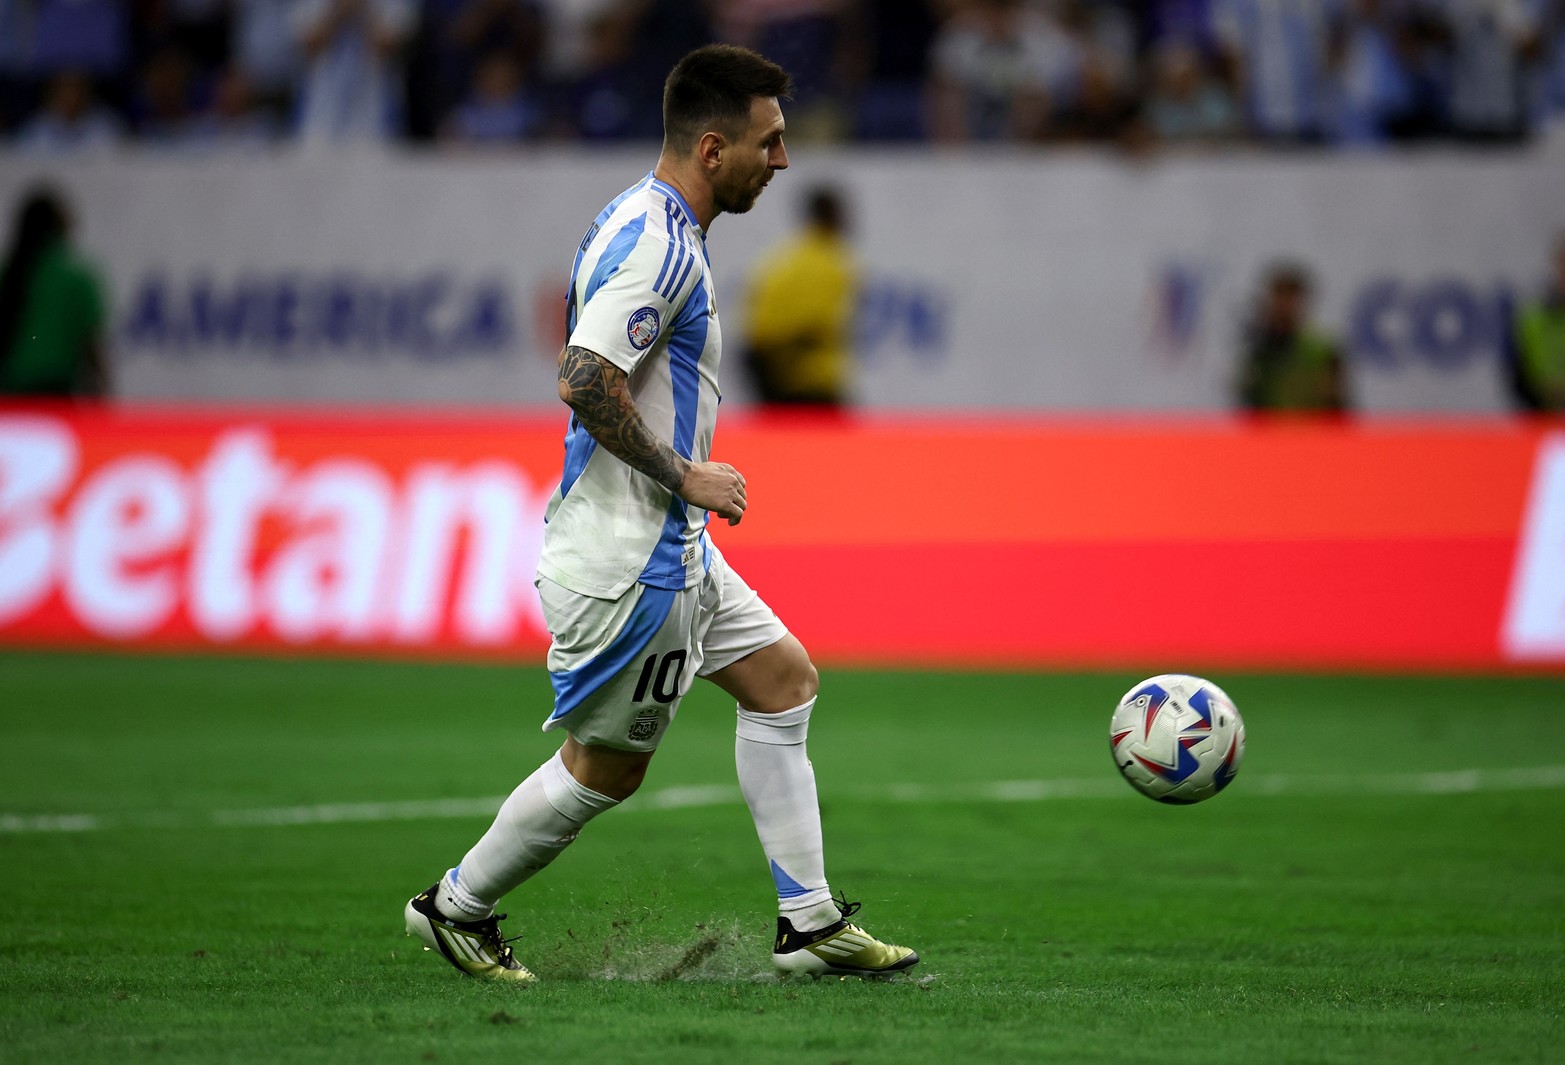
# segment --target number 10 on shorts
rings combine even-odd
[[[633,695],[633,703],[645,703],[649,694],[654,701],[664,704],[673,703],[680,693],[682,674],[688,657],[686,649],[679,649],[660,655],[649,655],[643,663]]]

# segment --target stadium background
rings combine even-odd
[[[425,2],[399,53],[411,108],[397,124],[342,142],[294,126],[302,70],[219,137],[218,91],[248,13],[286,4],[0,3],[0,28],[32,16],[34,53],[0,31],[0,204],[43,179],[64,191],[110,292],[108,400],[0,403],[0,857],[26,877],[0,926],[0,1056],[20,1060],[445,1060],[533,1051],[631,1061],[1058,1060],[1492,1061],[1552,1061],[1565,991],[1558,710],[1565,693],[1565,425],[1511,412],[1503,340],[1509,308],[1541,287],[1553,236],[1565,228],[1557,4],[1386,4],[1427,60],[1455,62],[1468,11],[1522,12],[1547,32],[1517,49],[1515,129],[1464,128],[1449,97],[1412,122],[1287,131],[1260,119],[1198,2],[1025,5],[1046,22],[1069,12],[1065,90],[1100,48],[1142,114],[1164,44],[1186,31],[1243,118],[1197,145],[1121,127],[1088,135],[1064,110],[1025,137],[955,141],[922,124],[947,5],[730,3],[754,20],[698,30],[818,43],[821,16],[879,59],[812,65],[788,171],[747,217],[721,219],[710,239],[726,333],[742,332],[746,277],[820,181],[847,193],[864,274],[854,409],[838,415],[760,410],[730,368],[716,448],[751,478],[752,512],[717,541],[811,647],[826,679],[810,751],[822,783],[833,876],[928,957],[929,982],[880,988],[784,987],[763,981],[767,891],[731,772],[731,705],[695,692],[646,789],[529,889],[521,952],[548,980],[524,1000],[458,982],[401,944],[397,909],[552,745],[533,729],[549,696],[531,571],[564,426],[551,381],[565,268],[587,220],[654,158],[643,128],[584,125],[584,87],[647,103],[636,77],[666,68],[672,44],[640,23],[693,5],[607,3],[635,44],[611,70],[557,63],[544,37],[528,77],[546,124],[479,148],[442,133],[479,57],[441,56],[433,29],[468,4]],[[1169,669],[1211,673],[1245,710],[1252,746],[1238,784],[1213,803],[1174,812],[1140,800],[1112,776],[1102,743],[1112,701],[1137,678]],[[1231,410],[1239,333],[1262,269],[1280,257],[1307,262],[1318,280],[1317,320],[1343,341],[1356,409],[1345,417],[1268,419]],[[59,78],[88,70],[101,121],[76,144],[36,132]],[[184,110],[151,106],[183,63]],[[1319,68],[1318,114],[1351,66]],[[1335,11],[1335,5],[1256,3],[1263,14]],[[928,12],[923,34],[901,35],[907,11]]]
[[[717,224],[710,240],[731,354],[743,333],[746,279],[790,226],[801,190],[830,181],[849,195],[863,276],[852,414],[790,420],[754,406],[731,360],[718,447],[762,487],[747,523],[715,534],[826,663],[1051,666],[1192,662],[1213,666],[1465,668],[1565,664],[1565,483],[1557,428],[1510,413],[1506,335],[1512,306],[1539,290],[1552,239],[1565,225],[1560,146],[1542,141],[1493,153],[1440,145],[1383,154],[1234,152],[1145,158],[977,144],[961,152],[802,144],[762,210]],[[115,396],[109,407],[7,405],[1,419],[0,640],[21,644],[344,650],[539,657],[542,635],[528,583],[563,430],[553,386],[565,271],[577,224],[650,163],[652,146],[595,151],[565,145],[479,160],[356,145],[334,152],[176,158],[151,150],[64,160],[12,154],[0,174],[0,200],[44,178],[67,191],[81,220],[78,243],[104,267],[112,306],[107,338]],[[1231,413],[1240,332],[1262,270],[1279,256],[1308,262],[1319,278],[1318,322],[1342,341],[1355,412],[1343,420],[1271,422]],[[1212,609],[1173,623],[1142,608],[1148,591],[1177,574],[1217,591]],[[962,574],[985,574],[975,605]],[[812,573],[835,597],[792,577]]]

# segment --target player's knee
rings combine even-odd
[[[796,693],[797,697],[793,705],[799,706],[815,698],[819,689],[819,674],[812,661],[806,656],[804,660],[797,679],[798,688]]]
[[[581,782],[590,789],[617,801],[623,801],[635,793],[644,781],[649,762],[620,762],[605,764],[600,762],[592,767],[589,780]]]
[[[713,679],[726,691],[737,699],[741,707],[752,712],[766,714],[781,713],[807,703],[815,697],[819,686],[818,673],[802,645],[791,636],[745,658],[717,674]]]
[[[767,695],[764,712],[782,712],[804,705],[816,697],[819,687],[819,674],[809,657],[802,652],[776,680]]]
[[[614,781],[614,793],[611,797],[621,800],[628,798],[638,790],[644,781],[649,767],[650,762],[640,762],[621,767]]]
[[[570,736],[561,751],[566,768],[581,785],[609,798],[622,801],[636,792],[644,780],[652,757],[651,753],[628,752],[592,745],[583,745]]]

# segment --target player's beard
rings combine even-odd
[[[758,183],[747,183],[734,189],[714,189],[714,204],[721,213],[741,214],[749,211],[755,204],[764,186],[770,179],[770,173]]]

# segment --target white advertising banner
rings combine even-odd
[[[1138,162],[1097,154],[824,151],[803,147],[750,215],[719,218],[709,240],[731,360],[737,361],[747,277],[767,248],[795,226],[801,193],[825,181],[846,193],[865,282],[859,308],[856,398],[866,407],[1197,411],[1229,408],[1240,325],[1264,267],[1281,257],[1307,263],[1318,279],[1317,321],[1344,342],[1356,406],[1369,411],[1495,411],[1508,404],[1500,353],[1507,305],[1540,285],[1553,235],[1565,229],[1565,166],[1558,155],[1437,153],[1382,157],[1240,155]],[[7,210],[32,181],[47,178],[72,198],[82,247],[103,266],[112,292],[111,348],[117,393],[127,398],[552,407],[553,361],[563,337],[564,291],[576,245],[602,205],[652,166],[655,147],[474,157],[391,154],[201,158],[141,154],[59,164],[0,155],[0,203]],[[730,362],[727,399],[745,402],[742,376]]]

